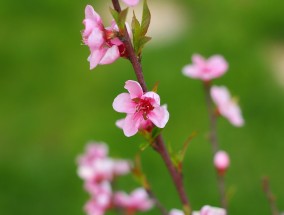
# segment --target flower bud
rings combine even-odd
[[[218,174],[222,175],[225,174],[225,173],[228,168],[230,164],[230,162],[229,155],[224,151],[219,151],[215,154],[214,159],[214,164],[216,169],[218,173]]]

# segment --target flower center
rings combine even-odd
[[[143,118],[146,120],[148,119],[147,116],[151,110],[152,111],[154,109],[153,105],[151,103],[151,98],[147,98],[143,99],[139,99],[138,103],[137,101],[136,111],[137,113],[139,112],[143,114]]]

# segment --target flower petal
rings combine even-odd
[[[217,106],[220,106],[229,102],[231,98],[230,92],[228,90],[225,86],[212,86],[210,90],[211,97],[214,102]]]
[[[123,2],[129,6],[134,6],[138,4],[140,0],[123,0]]]
[[[148,115],[149,119],[158,127],[161,128],[165,127],[165,126],[169,119],[169,113],[166,106],[164,104],[163,106],[154,108]]]
[[[142,88],[138,82],[131,80],[129,80],[125,82],[125,84],[124,88],[127,89],[130,95],[131,99],[138,98],[142,97],[143,93],[143,92]]]
[[[92,69],[96,67],[98,65],[102,58],[105,54],[105,49],[96,49],[91,51],[91,55],[88,58],[89,63],[90,61],[90,69]]]
[[[101,18],[95,11],[91,5],[87,5],[85,9],[85,17],[86,19],[90,19],[94,21],[97,24],[102,24],[102,22]]]
[[[182,72],[184,75],[192,78],[198,78],[200,75],[200,71],[196,66],[192,65],[187,65],[183,67]]]
[[[87,40],[87,44],[91,49],[94,48],[98,48],[102,46],[105,40],[104,41],[104,36],[102,31],[100,29],[96,28],[94,28],[89,36]]]
[[[120,55],[119,50],[117,46],[113,46],[110,48],[108,48],[104,56],[100,62],[100,64],[110,64],[112,63],[120,57]]]
[[[125,93],[121,93],[114,99],[113,106],[114,110],[118,112],[127,113],[135,113],[136,104],[131,100],[130,95],[131,94]]]
[[[152,92],[148,92],[144,94],[142,98],[146,98],[145,97],[153,99],[154,103],[155,104],[151,104],[155,107],[161,106],[160,105],[160,97],[157,93],[150,91]]]
[[[134,135],[138,132],[139,124],[140,124],[139,122],[141,121],[140,117],[137,117],[133,114],[128,114],[125,119],[125,123],[124,124],[123,129],[125,136],[129,137]]]
[[[214,74],[211,74],[215,76],[213,77],[218,77],[222,75],[226,72],[228,68],[228,64],[224,58],[223,56],[219,55],[215,55],[211,57],[210,57],[207,62],[208,67],[210,67]]]
[[[125,118],[121,119],[120,119],[115,122],[115,124],[118,128],[123,129],[124,124],[125,122]]]

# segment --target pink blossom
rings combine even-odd
[[[140,125],[138,129],[140,131],[146,131],[151,132],[154,126],[152,122],[149,120],[143,120]],[[125,119],[119,119],[121,120],[117,120],[115,124],[116,124],[117,127],[123,129],[124,123],[125,123]]]
[[[241,110],[237,103],[232,99],[230,94],[227,88],[223,86],[221,87],[213,86],[211,89],[211,95],[212,99],[216,105],[220,114],[229,120],[231,124],[235,125],[235,126],[239,127],[244,125],[244,120],[242,116]]]
[[[200,209],[200,213],[199,211],[195,211],[191,214],[194,215],[226,215],[226,211],[222,208],[214,207],[206,205],[207,206],[203,206],[201,210]]]
[[[79,166],[78,169],[78,174],[82,179],[91,183],[99,183],[106,180],[112,180],[114,176],[122,175],[126,174],[130,171],[131,167],[129,161],[120,159],[114,159],[107,157],[108,149],[106,145],[102,143],[97,143],[96,142],[87,145],[86,150],[84,155],[80,155],[78,161]]]
[[[152,208],[154,203],[153,202],[149,197],[146,191],[142,188],[139,188],[135,190],[129,195],[124,192],[118,192],[114,194],[114,204],[119,207],[121,207],[127,210],[128,211],[134,211],[132,212],[139,211],[146,211]]]
[[[230,164],[230,162],[229,155],[224,151],[219,151],[215,154],[214,159],[214,163],[215,167],[219,173],[220,174],[226,173],[225,172],[228,168]]]
[[[217,78],[221,76],[226,72],[228,68],[228,64],[225,59],[221,56],[219,55],[215,55],[206,60],[201,55],[195,54],[192,57],[193,64],[186,65],[182,70],[183,74],[191,78],[200,79],[204,81],[209,81],[215,78]]]
[[[83,21],[85,28],[82,33],[83,40],[84,44],[88,46],[91,52],[90,56],[87,58],[90,63],[90,69],[94,68],[99,64],[111,64],[121,56],[125,56],[126,50],[124,45],[117,36],[118,32],[118,29],[114,22],[112,24],[110,27],[105,28],[102,22],[101,17],[94,11],[93,6],[87,5],[85,9],[85,18]]]
[[[123,0],[123,2],[129,6],[134,6],[138,4],[140,0]]]
[[[184,215],[184,212],[180,210],[176,209],[172,209],[169,213],[169,215]]]
[[[125,135],[129,137],[137,133],[145,121],[151,121],[155,125],[160,128],[164,128],[169,118],[169,113],[166,106],[160,106],[160,98],[158,94],[154,92],[148,92],[144,93],[139,83],[135,81],[127,80],[124,88],[128,90],[129,93],[122,93],[118,95],[115,99],[113,103],[113,108],[118,112],[126,113],[127,115],[123,124],[123,130]],[[119,124],[122,125],[122,123]]]

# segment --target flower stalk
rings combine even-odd
[[[171,176],[174,183],[180,199],[182,203],[184,209],[185,215],[190,215],[192,210],[191,209],[190,203],[187,197],[184,186],[183,181],[182,175],[178,173],[178,172],[175,168],[172,162],[169,154],[167,150],[163,139],[161,134],[157,136],[153,145],[153,148],[159,153],[163,160]],[[144,92],[147,92],[147,88],[146,83],[144,79],[142,67],[139,61],[140,61],[138,57],[136,55],[134,50],[128,33],[126,29],[124,35],[125,39],[124,43],[128,54],[129,59],[132,65],[137,78],[137,80],[141,86]],[[118,0],[112,0],[112,1],[114,8],[117,12],[121,12],[121,8]]]

